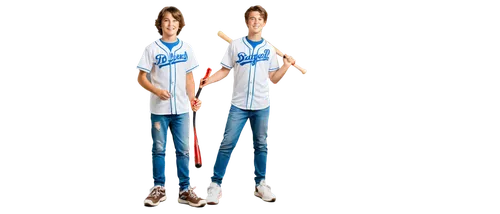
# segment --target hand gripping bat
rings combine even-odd
[[[200,130],[199,123],[200,125],[199,118],[200,117],[199,113],[195,113],[196,118],[193,122],[193,167],[196,169],[201,169],[205,163],[205,151],[204,153],[202,146],[201,148],[202,143],[200,137]],[[203,71],[203,73],[200,78],[202,79],[206,79],[211,73],[215,71],[210,65],[207,65]],[[203,93],[204,88],[202,89],[198,88],[196,92],[196,98],[200,98]]]

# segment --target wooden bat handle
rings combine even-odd
[[[307,70],[297,65],[293,64],[294,68],[295,67],[304,74],[308,71]],[[276,52],[279,56],[284,57],[284,54],[278,49],[271,44],[274,48]]]
[[[295,64],[292,65],[299,70],[300,71],[302,71],[300,72],[304,74],[308,71],[307,70]]]

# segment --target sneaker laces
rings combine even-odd
[[[216,186],[211,186],[213,185],[209,186],[208,191],[208,195],[211,196],[209,195],[214,195],[214,192],[216,188]]]
[[[264,183],[259,185],[265,187],[267,187],[265,188],[271,192],[271,193],[275,194],[277,193],[274,193],[274,189],[272,185],[271,187],[271,184],[267,182]]]
[[[160,195],[160,191],[161,187],[157,186],[158,187],[153,187],[151,190],[150,195],[154,197],[156,197]]]
[[[191,187],[193,188],[189,188],[188,191],[190,197],[193,198],[198,198],[196,194],[195,194],[193,190],[197,187]]]

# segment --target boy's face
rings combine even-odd
[[[170,37],[171,36],[177,35],[177,32],[179,28],[179,21],[174,18],[171,13],[167,12],[166,12],[161,23],[162,31],[163,31],[163,35],[165,35]]]
[[[261,17],[259,12],[257,11],[253,11],[251,12],[250,12],[247,23],[247,26],[249,30],[249,32],[256,34],[261,32],[266,23],[262,17]]]

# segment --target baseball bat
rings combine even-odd
[[[198,118],[193,121],[193,155],[193,167],[198,170],[202,168],[205,163],[205,151],[203,151],[202,144],[200,136],[200,123],[199,119],[200,117],[199,113],[194,113],[196,114],[192,117],[196,117]],[[208,77],[214,70],[211,65],[207,65],[203,70],[203,72],[200,78],[200,82]],[[203,93],[203,89],[198,88],[198,91],[196,91],[196,98],[200,98]]]
[[[218,34],[219,38],[220,37],[229,43],[231,43],[232,39],[230,38],[225,34],[221,31],[219,31]],[[293,66],[295,67],[304,74],[308,71],[307,70],[299,66],[294,63]],[[280,50],[273,46],[276,52],[279,56],[284,57],[284,55]]]
[[[195,140],[194,145],[195,166],[196,168],[200,168],[202,165],[201,153],[199,147],[196,131],[195,124],[194,126],[194,136]]]

